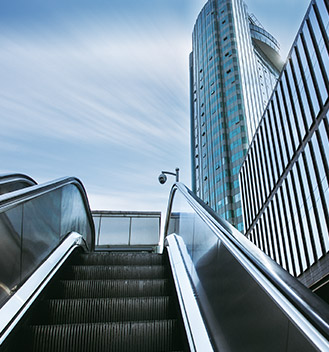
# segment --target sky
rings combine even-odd
[[[76,176],[82,181],[87,191],[92,210],[164,210],[174,178],[169,178],[165,185],[158,184],[158,176],[162,170],[173,171],[176,167],[180,167],[181,181],[190,187],[189,87],[188,66],[188,56],[191,50],[191,35],[196,18],[206,1],[196,0],[55,0],[1,0],[0,8],[0,173],[18,172],[27,174],[40,183],[66,176]],[[246,0],[249,12],[254,14],[262,24],[281,44],[282,57],[286,57],[309,4],[309,0]]]

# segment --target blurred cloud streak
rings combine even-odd
[[[157,183],[157,174],[162,168],[179,166],[185,170],[185,182],[189,184],[189,135],[187,54],[189,47],[180,24],[166,21],[155,23],[151,22],[140,25],[139,21],[130,19],[125,30],[115,21],[105,21],[102,17],[97,21],[86,19],[78,22],[62,20],[60,32],[51,28],[40,31],[37,25],[34,32],[29,28],[27,37],[25,31],[4,33],[0,37],[0,73],[2,80],[0,87],[0,127],[2,164],[7,166],[6,170],[25,172],[36,178],[44,181],[67,174],[79,175],[90,190],[97,189],[98,193],[90,192],[91,203],[97,208],[97,199],[105,199],[100,194],[100,187],[107,194],[108,208],[116,209],[120,207],[132,209],[137,206],[136,194],[144,194],[142,204],[149,202],[151,208],[159,204],[153,197],[163,191]],[[118,192],[124,188],[131,198],[118,201]],[[135,176],[141,171],[138,184]]]

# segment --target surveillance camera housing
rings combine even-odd
[[[160,183],[160,184],[164,184],[167,180],[167,176],[165,174],[161,173],[158,178],[158,179]]]

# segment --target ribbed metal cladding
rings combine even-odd
[[[329,16],[328,0],[312,0],[296,38],[272,96],[249,147],[246,157],[240,171],[241,188],[243,202],[246,236],[268,255],[291,274],[313,289],[323,286],[322,279],[329,274],[326,263],[329,259],[329,157],[329,34],[328,30]]]
[[[161,321],[130,322],[90,324],[56,325],[35,326],[31,328],[34,338],[33,343],[34,347],[33,352],[55,352],[59,351],[64,352],[91,352],[106,352],[111,351],[130,352],[144,351],[142,352],[155,351],[171,351],[176,349],[175,343],[177,332],[177,324],[176,320],[165,320]]]

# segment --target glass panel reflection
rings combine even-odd
[[[68,185],[62,188],[61,214],[61,237],[66,236],[69,232],[74,231],[81,234],[85,234],[88,244],[92,242],[91,235],[89,220],[86,215],[85,210],[85,206],[83,201],[82,196],[78,188],[73,185]]]
[[[20,206],[0,214],[0,232],[1,236],[0,255],[0,307],[10,296],[11,291],[20,281],[20,270],[21,262],[20,258],[21,246],[22,211],[22,206]]]
[[[132,218],[131,227],[131,234],[130,245],[148,245],[152,244],[157,245],[159,238],[159,218],[142,218],[136,217],[138,218]]]
[[[56,246],[59,242],[60,228],[61,223],[60,220],[61,190],[57,190],[57,191],[44,195],[24,204],[24,208],[23,219],[24,223],[22,245],[23,249],[22,256],[22,278],[28,276],[38,264],[41,258],[45,258]]]
[[[89,210],[87,202],[83,197],[84,192],[78,181],[67,180],[55,181],[53,185],[40,186],[37,190],[22,190],[22,198],[13,201],[9,198],[10,210],[5,200],[0,211],[0,231],[1,235],[0,256],[0,307],[4,304],[13,290],[28,278],[57,246],[68,233],[77,232],[82,235],[91,249],[93,232]]]
[[[99,237],[99,245],[110,245],[108,244],[117,245],[128,245],[129,241],[130,218],[120,217],[122,218],[113,218],[102,216],[101,221],[101,225]]]
[[[95,211],[93,214],[94,222],[99,226],[99,233],[97,242],[97,246],[155,246],[159,244],[160,226],[160,222],[161,212],[133,212],[99,211]]]

